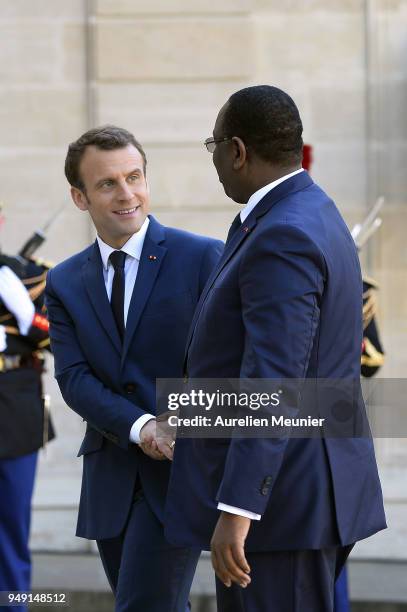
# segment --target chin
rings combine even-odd
[[[232,188],[228,185],[221,181],[224,191],[226,196],[236,202],[238,202],[238,199],[236,198],[236,194],[234,193]]]
[[[232,197],[230,193],[230,191],[228,187],[223,183],[222,184],[223,188],[226,196],[230,198]]]
[[[129,224],[132,233],[138,232],[143,224],[147,216],[143,214],[142,216],[138,216],[138,215],[131,220],[131,224]]]
[[[240,205],[248,203],[247,202],[247,198],[237,189],[228,189],[227,193],[225,189],[225,192],[230,199],[231,199],[236,203]]]
[[[241,198],[240,198],[229,189],[226,189],[224,185],[224,189],[226,196],[233,200],[235,202],[240,204],[241,203]]]

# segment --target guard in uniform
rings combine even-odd
[[[384,363],[384,353],[380,339],[376,320],[377,308],[377,295],[378,285],[376,281],[369,277],[363,276],[363,338],[361,358],[361,375],[364,377],[372,377]],[[360,243],[360,234],[357,233],[356,245],[359,251],[380,225],[381,221],[377,224],[377,216],[381,207],[384,202],[384,198],[379,198],[374,207],[372,212],[369,213],[364,223],[355,227],[361,230],[362,238]],[[312,146],[308,144],[304,144],[302,165],[310,173],[313,160],[313,150]]]
[[[30,525],[31,503],[38,451],[54,434],[43,399],[41,377],[44,361],[42,350],[49,348],[48,326],[43,297],[48,266],[39,260],[10,257],[0,253],[0,591],[30,591],[31,565],[28,545]],[[19,606],[12,609],[25,611],[27,606]],[[0,606],[0,610],[8,610],[11,608]]]
[[[384,363],[384,354],[380,340],[375,317],[377,310],[376,292],[378,288],[377,284],[372,278],[363,277],[363,339],[361,355],[361,375],[364,377],[372,377]],[[350,612],[348,588],[347,570],[345,565],[335,584],[335,590],[334,594],[335,600],[334,606],[335,612]],[[312,146],[308,144],[304,144],[302,165],[309,173],[313,162],[313,151]],[[364,230],[371,236],[374,230],[372,224],[368,223],[368,227]],[[356,241],[356,247],[360,248]]]
[[[377,305],[377,299],[376,295],[378,288],[378,284],[372,278],[364,277],[363,280],[363,328],[364,326],[361,363],[361,373],[363,377],[372,377],[384,363],[384,353],[380,339],[376,321]]]
[[[384,353],[379,336],[378,329],[375,317],[377,312],[377,304],[376,293],[378,286],[374,280],[364,276],[363,281],[363,336],[361,362],[361,373],[362,377],[373,377],[384,362]],[[350,612],[346,567],[345,565],[335,584],[335,612]]]

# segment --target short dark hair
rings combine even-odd
[[[87,146],[94,146],[102,150],[113,150],[123,148],[131,144],[139,151],[142,157],[144,174],[146,173],[147,159],[144,151],[140,143],[135,139],[134,135],[125,129],[112,125],[106,125],[91,129],[86,132],[75,141],[69,145],[65,163],[65,175],[70,185],[79,189],[84,190],[84,185],[79,171],[80,163]]]
[[[287,166],[301,162],[303,145],[302,134],[303,129],[299,112],[293,100],[288,94],[274,86],[264,85],[258,85],[239,90],[230,97],[224,113],[222,128],[225,136],[230,137],[237,136],[241,138],[247,147],[252,149],[259,158],[277,165]]]

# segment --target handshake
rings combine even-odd
[[[168,460],[172,461],[175,447],[174,433],[166,432],[165,422],[161,421],[158,429],[157,426],[157,421],[155,418],[150,420],[141,428],[140,435],[140,441],[139,446],[146,455],[156,460]]]

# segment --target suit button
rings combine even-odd
[[[262,495],[266,496],[269,492],[271,483],[272,483],[272,476],[268,476],[263,480],[260,491]]]
[[[133,394],[135,391],[136,386],[132,383],[127,383],[125,386],[125,390],[127,394]]]

